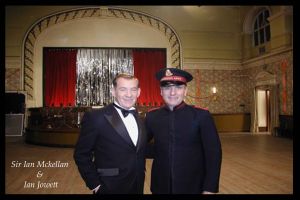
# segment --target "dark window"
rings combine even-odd
[[[265,30],[266,34],[266,40],[269,41],[270,41],[270,26],[268,25]]]
[[[259,32],[260,44],[263,44],[265,41],[265,37],[264,36],[265,32],[264,34],[264,29],[260,29]]]
[[[262,45],[263,44],[270,41],[270,36],[271,38],[270,31],[270,25],[268,19],[267,19],[270,15],[268,10],[267,9],[263,9],[257,14],[253,25],[253,34],[254,46]]]
[[[257,46],[259,42],[258,41],[258,32],[254,32],[254,40],[255,46]]]

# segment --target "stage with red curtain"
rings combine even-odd
[[[77,49],[73,48],[44,48],[44,64],[43,68],[44,72],[43,82],[44,106],[39,108],[29,108],[30,114],[28,118],[28,125],[26,129],[25,141],[29,143],[42,145],[53,146],[73,147],[75,145],[79,135],[81,119],[85,112],[92,109],[92,107],[84,107],[76,106],[76,63]],[[133,57],[134,75],[139,79],[141,91],[141,95],[138,99],[137,104],[140,116],[144,117],[148,109],[160,106],[163,102],[160,94],[159,81],[155,79],[155,73],[161,69],[166,67],[166,49],[133,49],[132,53]]]
[[[60,107],[61,106],[75,106],[76,93],[76,61],[77,49],[58,49],[46,48],[44,52],[44,106]],[[166,49],[133,49],[133,55],[134,75],[138,78],[140,82],[141,94],[137,101],[138,105],[151,106],[160,106],[163,102],[160,94],[159,83],[155,78],[155,73],[161,69],[166,67]]]

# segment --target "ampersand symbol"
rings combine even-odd
[[[37,176],[37,178],[41,178],[43,175],[42,171],[38,171]]]

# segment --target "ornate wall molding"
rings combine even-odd
[[[192,69],[211,70],[213,69],[218,70],[239,70],[242,68],[241,63],[240,61],[235,60],[209,59],[185,59],[184,62],[184,69]]]
[[[22,60],[24,77],[23,75],[24,84],[23,86],[28,95],[28,99],[33,99],[33,94],[34,86],[33,88],[34,72],[34,53],[35,43],[39,35],[48,28],[57,24],[63,23],[68,21],[75,20],[83,18],[99,18],[103,19],[108,18],[113,19],[113,18],[132,21],[133,22],[143,24],[148,26],[161,32],[168,40],[170,45],[171,53],[171,63],[172,67],[181,68],[182,64],[182,50],[180,41],[178,36],[174,29],[168,24],[162,20],[156,17],[140,12],[122,8],[114,7],[104,7],[87,7],[68,10],[56,13],[45,17],[39,20],[30,27],[25,36],[23,44],[23,56]]]
[[[255,78],[255,84],[256,86],[269,85],[276,85],[277,83],[276,79],[276,75],[266,71],[262,71],[258,73]]]
[[[294,49],[290,48],[283,51],[277,52],[272,52],[263,56],[257,57],[253,59],[250,59],[244,62],[242,62],[242,65],[243,69],[247,69],[254,68],[258,66],[260,66],[262,67],[266,65],[271,65],[285,59],[293,58],[293,50]]]

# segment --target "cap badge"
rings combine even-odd
[[[168,68],[165,73],[165,76],[172,76],[173,74]]]

